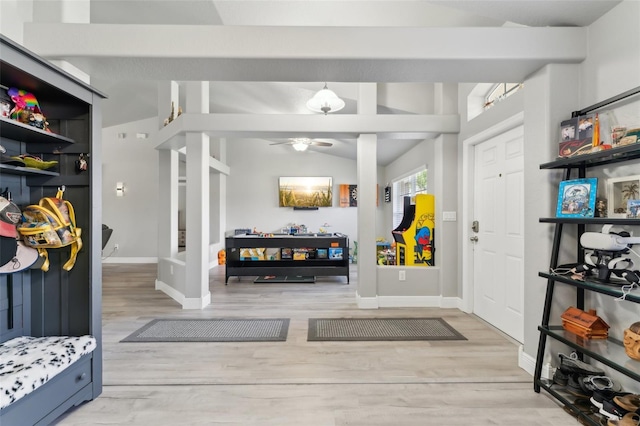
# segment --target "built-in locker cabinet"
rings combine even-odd
[[[32,154],[46,161],[58,161],[57,166],[43,170],[0,163],[0,192],[8,190],[14,203],[22,209],[28,205],[37,203],[43,197],[55,197],[59,188],[64,188],[64,198],[73,204],[77,227],[81,229],[82,246],[72,270],[66,271],[62,267],[69,257],[70,247],[48,250],[50,265],[48,272],[33,268],[11,274],[0,274],[0,344],[21,336],[77,336],[90,335],[96,338],[96,349],[43,386],[0,411],[0,424],[48,424],[73,406],[97,397],[102,392],[102,358],[101,307],[102,278],[101,267],[102,204],[101,197],[101,121],[100,102],[105,96],[93,88],[0,34],[0,92],[5,94],[9,87],[33,93],[50,128],[50,132],[4,117],[0,117],[0,143],[9,155]],[[86,171],[79,168],[79,159],[86,161]]]

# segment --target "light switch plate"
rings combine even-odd
[[[443,214],[443,221],[456,221],[457,219],[456,211],[444,211]]]

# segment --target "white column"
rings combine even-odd
[[[186,175],[187,179],[186,196],[186,267],[185,298],[182,308],[189,309],[201,309],[210,304],[209,279],[209,196],[210,192],[209,169],[209,136],[201,132],[187,132],[186,137]],[[186,87],[186,103],[185,112],[196,113],[209,113],[209,82],[187,82]]]
[[[210,191],[210,241],[212,245],[215,245],[214,250],[216,252],[221,249],[224,249],[224,236],[226,224],[226,203],[223,201],[226,200],[226,186],[227,176],[222,173],[210,173],[210,182],[211,186]],[[211,147],[210,156],[226,164],[226,138],[221,138],[211,141]],[[217,257],[217,253],[211,253],[215,254],[214,258]]]
[[[158,192],[159,196],[158,215],[158,258],[174,258],[177,254],[178,219],[179,175],[179,157],[177,151],[165,150],[159,150],[159,167]],[[159,127],[163,126],[163,111],[170,108],[165,108],[172,98],[178,100],[178,85],[174,82],[160,82],[158,86],[158,95]]]
[[[179,104],[178,106],[179,98],[179,87],[177,81],[163,81],[158,83],[158,112],[159,128],[164,127],[164,120],[170,117],[172,101],[175,108],[174,115],[177,115]]]
[[[359,308],[377,308],[377,280],[376,231],[377,149],[377,134],[360,134],[357,140],[357,174],[358,196],[358,211],[357,215],[358,223],[357,239],[358,243],[358,287],[357,291]],[[373,121],[377,112],[377,88],[375,83],[364,83],[359,85],[358,114],[371,115]]]
[[[158,209],[158,254],[159,258],[175,258],[178,252],[178,211],[177,207],[178,203],[178,152],[170,150],[159,150],[159,168],[158,191],[159,196]]]
[[[459,253],[459,234],[461,230],[457,221],[443,221],[443,212],[456,212],[456,218],[461,216],[458,210],[458,197],[444,194],[458,194],[458,176],[457,167],[452,166],[458,164],[458,137],[454,134],[443,134],[434,140],[434,150],[435,158],[429,162],[428,172],[429,192],[435,195],[436,228],[435,233],[435,266],[456,265],[461,257]],[[435,83],[434,88],[434,113],[439,114],[456,114],[458,110],[458,83]],[[463,284],[458,282],[458,268],[450,267],[440,267],[439,272],[440,294],[445,297],[456,297],[458,293],[458,286]]]

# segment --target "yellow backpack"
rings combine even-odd
[[[36,248],[45,260],[41,268],[44,272],[49,270],[49,262],[47,249],[71,246],[71,251],[69,259],[63,266],[64,270],[69,271],[73,268],[79,251],[82,247],[81,229],[76,226],[75,215],[73,207],[69,201],[62,199],[65,187],[59,188],[56,197],[43,197],[37,205],[28,205],[22,212],[22,222],[17,228],[26,245]]]

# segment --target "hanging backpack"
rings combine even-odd
[[[22,222],[17,228],[26,245],[37,249],[41,257],[45,259],[41,269],[46,272],[49,268],[48,249],[70,246],[71,250],[69,259],[63,266],[64,270],[69,271],[73,268],[79,251],[82,247],[81,229],[76,227],[75,215],[73,207],[70,202],[62,198],[65,190],[64,186],[59,188],[56,197],[43,197],[37,205],[29,205],[22,212]]]

